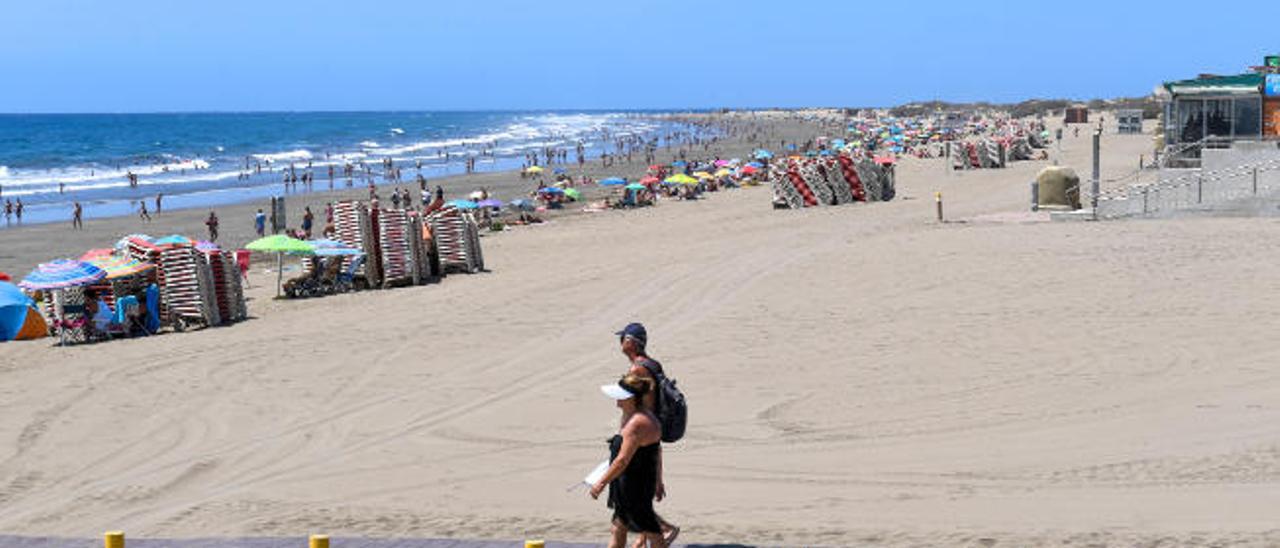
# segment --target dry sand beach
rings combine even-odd
[[[96,537],[105,529],[123,529],[133,537],[303,536],[317,531],[347,537],[604,540],[608,531],[605,505],[570,487],[603,458],[618,415],[596,388],[625,369],[613,332],[633,319],[649,326],[651,351],[681,383],[693,409],[686,439],[665,449],[669,497],[658,510],[684,527],[681,542],[787,545],[1274,545],[1280,542],[1275,508],[1280,502],[1280,395],[1273,333],[1280,329],[1280,284],[1270,272],[1280,233],[1275,219],[1224,218],[1056,224],[1026,212],[1028,182],[1046,161],[945,176],[939,160],[906,160],[898,167],[899,198],[893,202],[789,211],[771,211],[767,186],[715,194],[703,201],[570,217],[484,239],[489,274],[451,277],[444,284],[291,302],[269,300],[274,275],[254,269],[250,322],[231,327],[65,348],[42,342],[4,345],[0,362],[0,532],[32,536]],[[93,247],[62,239],[65,227],[0,232],[4,252],[39,260],[44,246]],[[1104,149],[1104,178],[1129,173],[1151,137],[1107,134]],[[1088,173],[1087,136],[1066,140],[1064,163]],[[949,223],[934,222],[932,193],[942,190]],[[247,205],[224,218],[250,226]],[[8,251],[28,239],[42,243],[39,250]]]

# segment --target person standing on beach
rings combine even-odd
[[[262,210],[258,208],[254,221],[256,233],[258,237],[263,237],[265,232],[266,216]]]
[[[304,213],[302,223],[302,230],[307,239],[311,238],[314,216],[308,205],[304,209]]]
[[[209,237],[209,242],[216,242],[218,235],[218,228],[219,222],[215,212],[210,210],[210,214],[205,223],[208,229]]]
[[[82,218],[82,207],[80,202],[76,201],[73,206],[73,229],[83,229]]]
[[[17,198],[14,209],[16,217],[16,220],[20,223],[22,219],[24,205],[21,198]]]
[[[146,222],[151,222],[152,219],[148,211],[147,206],[145,200],[139,200],[140,207],[139,214],[140,219]]]
[[[155,210],[157,215],[161,214],[162,208],[162,203],[163,193],[157,193],[155,200]]]
[[[610,548],[621,548],[626,545],[628,532],[634,532],[641,536],[635,546],[667,547],[668,543],[662,536],[661,520],[653,510],[653,501],[658,497],[655,490],[660,469],[661,428],[651,409],[643,404],[645,396],[654,392],[655,382],[629,373],[616,383],[601,386],[601,391],[615,401],[622,414],[620,432],[608,440],[610,451],[610,464],[604,475],[590,488],[589,495],[595,500],[608,487],[608,507],[612,509]]]

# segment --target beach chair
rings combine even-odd
[[[351,291],[355,288],[355,282],[356,274],[364,262],[366,256],[360,255],[351,260],[348,268],[344,271],[338,273],[335,283],[335,292],[339,293],[343,293]],[[342,261],[336,261],[340,265]]]

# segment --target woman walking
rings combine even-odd
[[[659,451],[661,438],[661,431],[658,421],[651,411],[642,405],[643,396],[654,389],[653,380],[628,374],[616,383],[602,386],[601,391],[615,401],[622,414],[620,432],[609,440],[610,452],[610,465],[604,475],[590,490],[590,495],[594,500],[608,487],[608,506],[614,510],[609,548],[623,548],[629,531],[641,534],[640,546],[646,543],[651,547],[664,548],[668,545],[663,538],[660,521],[653,508],[653,503],[660,481]]]

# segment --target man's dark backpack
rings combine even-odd
[[[682,392],[678,389],[676,381],[667,377],[663,371],[660,363],[650,359],[643,359],[640,363],[656,381],[657,390],[656,399],[656,414],[662,429],[662,442],[672,443],[681,439],[685,432],[687,421],[687,405],[685,397]]]

